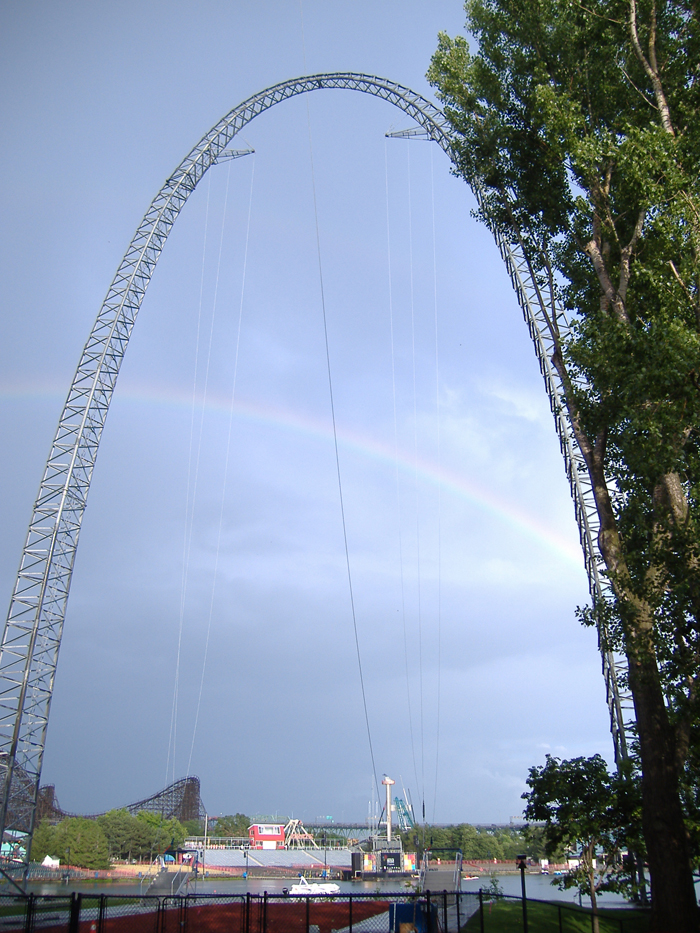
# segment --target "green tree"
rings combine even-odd
[[[133,827],[132,848],[132,857],[140,861],[152,861],[157,855],[161,854],[159,843],[157,827],[153,827],[150,823],[142,819],[135,818]]]
[[[597,895],[604,890],[633,893],[636,875],[630,877],[621,855],[632,844],[639,844],[640,803],[637,783],[622,770],[611,776],[603,759],[599,756],[562,761],[548,755],[544,767],[531,767],[527,781],[530,791],[522,796],[528,802],[524,812],[527,819],[543,823],[545,846],[548,854],[563,849],[573,852],[580,860],[578,868],[570,871],[557,882],[561,888],[576,887],[581,893],[591,897],[594,933],[599,933]]]
[[[197,819],[193,819],[182,822],[182,824],[188,836],[203,836],[205,827],[204,822]]]
[[[457,837],[456,840],[457,846],[462,852],[464,859],[476,859],[480,858],[478,851],[478,834],[476,828],[469,824],[461,824],[455,828]]]
[[[549,318],[554,364],[561,380],[568,417],[585,461],[600,527],[598,543],[612,592],[611,599],[584,614],[589,622],[606,620],[612,647],[625,653],[628,664],[626,683],[633,697],[642,777],[644,832],[652,881],[652,927],[669,931],[696,929],[698,922],[683,804],[688,814],[697,803],[697,728],[700,699],[700,171],[700,80],[700,29],[694,0],[467,0],[467,26],[479,45],[472,56],[465,39],[442,36],[429,73],[454,128],[458,173],[483,190],[485,216],[523,248],[538,289],[553,294],[572,319],[571,337],[562,340],[557,319]]]
[[[516,856],[521,853],[527,851],[528,855],[534,858],[539,858],[541,853],[537,846],[525,838],[524,828],[508,827],[499,827],[495,832],[503,851],[503,858],[507,861],[515,862]]]
[[[418,847],[422,846],[423,835],[425,831],[425,845],[427,849],[434,850],[436,857],[453,858],[457,850],[461,850],[464,860],[514,860],[517,853],[523,851],[525,840],[523,833],[518,828],[501,826],[485,827],[476,827],[470,824],[463,823],[447,826],[437,827],[426,825],[401,833],[402,844],[407,851],[412,851],[416,848],[415,837],[420,842]]]
[[[479,829],[473,842],[474,858],[485,860],[494,860],[503,861],[505,856],[500,836],[495,830]]]
[[[232,815],[219,816],[212,827],[210,822],[210,835],[215,835],[219,837],[228,837],[247,838],[250,821],[249,817],[241,813],[237,813]]]
[[[483,887],[483,893],[489,898],[496,899],[503,896],[504,892],[496,874],[491,872],[489,885]]]
[[[42,862],[47,855],[56,858],[61,857],[57,854],[56,841],[56,827],[47,820],[43,820],[36,829],[33,836],[31,851],[30,856],[32,861],[37,862]]]
[[[161,855],[169,848],[176,848],[182,845],[187,835],[184,826],[175,818],[166,819],[161,815],[141,810],[136,817],[136,822],[141,824],[137,831],[139,849],[143,857],[153,858],[157,855]]]
[[[81,817],[67,818],[57,825],[55,835],[56,856],[67,864],[93,870],[110,868],[109,851],[106,836],[97,821]]]
[[[538,860],[546,857],[552,860],[556,863],[561,863],[565,861],[566,853],[562,846],[553,846],[548,844],[545,835],[543,827],[536,825],[532,825],[528,824],[524,829],[523,834],[523,843],[518,852],[526,852],[528,856]]]
[[[97,821],[105,834],[108,844],[109,852],[111,859],[123,859],[130,860],[136,843],[137,835],[137,828],[135,818],[125,809],[112,810],[98,817]]]

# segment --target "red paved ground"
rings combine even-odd
[[[160,918],[156,912],[104,918],[103,933],[264,933],[307,933],[307,904],[305,900],[280,903],[266,903],[257,899],[250,902],[250,914],[246,925],[245,903],[212,904],[199,906],[188,906],[186,911],[168,908]],[[317,926],[319,933],[328,933],[350,925],[350,906],[348,902],[308,902],[308,924]],[[375,900],[352,904],[352,924],[389,911],[389,902]],[[97,924],[93,921],[82,921],[79,933],[95,933]]]

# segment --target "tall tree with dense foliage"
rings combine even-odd
[[[216,818],[215,822],[210,823],[210,835],[222,837],[248,838],[248,831],[250,824],[250,819],[244,814],[238,813],[231,815],[224,815]]]
[[[543,824],[545,842],[548,854],[564,849],[578,856],[580,865],[555,881],[563,888],[575,887],[583,894],[590,897],[593,917],[593,933],[599,933],[597,895],[605,890],[636,894],[637,871],[628,872],[622,853],[634,847],[637,852],[638,788],[633,776],[622,770],[610,776],[605,761],[599,756],[562,761],[548,755],[544,767],[531,767],[527,781],[530,790],[522,796],[527,801],[525,818]]]
[[[109,851],[106,836],[97,821],[82,817],[65,818],[55,829],[54,846],[56,850],[54,857],[60,858],[65,864],[93,870],[110,868]]]
[[[110,858],[115,859],[130,860],[137,850],[137,834],[139,826],[135,818],[125,809],[111,810],[99,816],[97,820],[107,839]]]
[[[47,820],[43,820],[35,830],[32,841],[30,857],[33,862],[42,862],[48,854],[51,858],[58,858],[56,842],[56,827]]]
[[[421,828],[420,835],[414,828],[400,833],[404,848],[411,852],[416,846],[416,837],[422,843],[423,828],[425,832],[425,848],[434,851],[436,855],[447,859],[452,858],[457,850],[461,851],[464,859],[472,861],[486,860],[515,861],[516,854],[523,851],[526,845],[526,839],[521,829],[515,827],[493,826],[475,826],[463,823],[445,826],[432,826],[428,824]],[[537,856],[541,848],[535,850],[527,839],[528,854]]]
[[[538,285],[553,292],[572,318],[572,334],[563,341],[555,320],[550,320],[554,365],[562,381],[569,418],[589,474],[600,526],[598,543],[613,594],[608,603],[591,607],[590,620],[605,618],[613,647],[627,655],[627,683],[634,703],[642,777],[644,832],[652,881],[653,929],[675,931],[697,929],[698,921],[684,811],[696,807],[700,669],[700,131],[700,30],[696,0],[467,0],[467,26],[478,45],[472,56],[465,39],[442,36],[429,73],[454,128],[459,173],[482,191],[488,217],[523,247]]]
[[[141,847],[142,857],[148,854],[152,858],[157,855],[161,855],[169,848],[176,848],[182,844],[186,837],[186,831],[180,822],[175,818],[165,819],[160,815],[146,811],[141,811],[136,815],[135,822],[140,825],[142,834],[141,839]]]

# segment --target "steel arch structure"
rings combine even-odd
[[[34,506],[0,647],[0,839],[7,829],[32,836],[52,690],[77,545],[99,443],[118,374],[141,303],[166,240],[184,204],[208,169],[215,164],[235,135],[256,116],[284,100],[313,90],[337,88],[359,91],[385,100],[407,113],[455,163],[447,120],[439,108],[408,88],[379,77],[352,73],[324,73],[288,80],[253,95],[222,118],[187,155],[154,198],[122,259],[84,348],[58,424]],[[606,583],[597,546],[597,518],[585,465],[568,421],[561,383],[550,358],[569,328],[549,284],[540,281],[515,232],[489,224],[507,268],[533,342],[553,414],[573,498],[591,593],[595,601],[606,596]],[[625,757],[628,701],[620,692],[621,660],[610,653],[604,631],[598,632],[616,757]],[[484,200],[478,186],[472,189],[488,223]]]

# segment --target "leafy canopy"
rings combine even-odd
[[[60,859],[62,864],[94,870],[109,869],[110,861],[107,839],[102,829],[95,820],[79,817],[65,819],[54,827],[47,821],[43,821],[35,832],[32,845],[31,857],[33,861],[43,861],[46,855]]]
[[[697,522],[673,522],[673,515],[661,516],[656,491],[661,476],[677,474],[686,504],[694,515],[700,503],[700,302],[698,264],[700,253],[700,28],[690,0],[661,3],[650,20],[650,4],[639,5],[639,39],[646,46],[653,41],[673,126],[665,127],[644,66],[630,40],[630,0],[597,0],[587,4],[562,0],[468,0],[468,26],[478,38],[478,54],[470,55],[466,39],[442,34],[429,73],[455,129],[459,173],[483,190],[489,219],[521,242],[543,286],[552,288],[574,320],[573,333],[561,350],[569,407],[586,439],[601,442],[604,475],[617,492],[613,507],[623,535],[629,585],[636,595],[650,602],[659,622],[658,647],[670,683],[681,684],[698,655],[697,626],[687,624],[700,608],[700,545]],[[680,624],[691,644],[689,651],[679,653],[674,633]],[[665,566],[662,574],[648,574],[651,561]],[[659,518],[665,523],[666,536],[658,533]]]
[[[565,888],[575,887],[583,894],[594,897],[598,891],[619,891],[636,895],[636,875],[622,857],[624,852],[633,851],[639,855],[644,851],[641,836],[641,799],[639,783],[625,767],[610,776],[605,762],[599,755],[563,761],[548,755],[544,766],[530,768],[527,784],[530,790],[522,796],[526,801],[525,818],[543,824],[545,847],[548,854],[563,850],[579,857],[579,866],[555,882]]]
[[[220,837],[228,837],[247,838],[250,824],[250,819],[245,815],[241,813],[232,814],[218,817],[213,825],[210,826],[210,835],[214,835]]]
[[[442,35],[429,72],[454,130],[455,169],[480,192],[483,218],[518,246],[524,257],[547,333],[569,425],[586,466],[590,504],[599,525],[597,544],[604,566],[604,592],[582,616],[600,626],[603,647],[624,653],[628,663],[619,685],[633,697],[642,781],[644,838],[652,877],[654,928],[670,930],[697,929],[697,906],[689,862],[698,858],[698,766],[700,762],[700,215],[700,29],[696,0],[467,0],[467,25],[478,46],[472,55],[465,38]]]
[[[566,333],[550,320],[555,365],[562,381],[568,414],[587,466],[600,525],[599,544],[611,590],[611,601],[582,613],[589,623],[605,619],[610,646],[646,669],[630,687],[643,708],[651,709],[654,678],[659,677],[666,707],[652,727],[639,722],[641,745],[668,742],[681,773],[686,811],[697,827],[700,701],[700,69],[700,24],[693,0],[467,0],[467,24],[478,45],[473,55],[465,38],[442,35],[429,72],[455,131],[457,171],[483,192],[486,219],[523,247],[539,287],[566,309],[572,328]],[[669,728],[658,726],[669,714]]]

